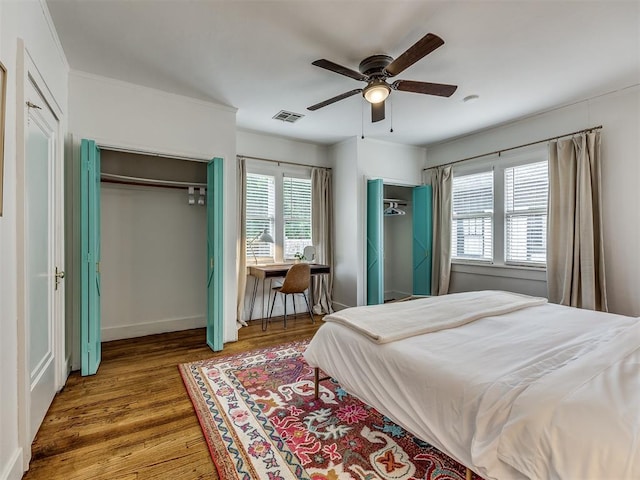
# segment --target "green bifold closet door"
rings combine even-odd
[[[81,318],[80,323],[81,351],[81,375],[92,375],[96,373],[101,360],[100,303],[100,151],[93,140],[82,139],[81,143],[80,212],[81,244],[81,265],[80,269],[81,289]]]
[[[384,246],[383,242],[384,238],[383,207],[383,181],[380,179],[368,180],[367,189],[367,256],[366,260],[367,268],[367,305],[372,305],[384,303],[384,254],[383,250]]]
[[[207,327],[206,336],[208,346],[215,351],[220,351],[223,347],[223,242],[223,158],[215,158],[207,164],[207,244],[208,266],[207,291]]]
[[[412,194],[413,230],[413,295],[431,295],[431,282],[432,260],[431,256],[432,244],[432,187],[429,185],[414,187]]]
[[[368,180],[367,189],[367,301],[368,305],[380,304],[384,302],[384,232],[383,199],[384,186],[382,179]],[[412,193],[413,227],[413,246],[412,250],[413,280],[413,295],[429,295],[431,286],[432,211],[431,185],[415,186]]]

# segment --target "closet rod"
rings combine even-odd
[[[442,166],[447,166],[479,158],[496,154],[500,155],[502,153],[521,148],[551,141],[566,137],[601,129],[604,127],[601,125],[577,131],[532,142],[487,153],[473,156],[450,162],[431,167],[423,168],[423,171]]]
[[[167,180],[161,180],[127,176],[114,174],[101,173],[101,181],[108,183],[126,184],[130,185],[149,186],[183,189],[190,187],[206,187],[207,183],[173,181]]]
[[[329,167],[324,167],[316,166],[300,163],[285,161],[276,160],[250,156],[242,155],[237,155],[238,158],[246,159],[255,160],[274,163],[292,165],[313,168],[319,168],[327,170],[333,170]]]

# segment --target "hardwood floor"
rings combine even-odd
[[[307,315],[299,315],[295,321],[290,318],[285,331],[281,322],[272,323],[267,332],[262,332],[260,323],[253,323],[239,331],[239,342],[226,344],[223,352],[213,352],[206,346],[204,328],[103,343],[102,362],[96,376],[82,377],[76,372],[71,374],[64,389],[54,399],[34,442],[30,469],[23,478],[27,480],[84,479],[103,480],[170,479],[175,480],[214,479],[218,478],[196,417],[177,368],[177,364],[236,353],[311,337],[323,322],[317,317],[314,326]]]

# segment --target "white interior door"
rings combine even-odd
[[[25,274],[27,367],[29,374],[30,407],[28,417],[28,428],[29,442],[33,441],[56,392],[55,323],[54,308],[56,299],[55,238],[56,158],[58,121],[42,96],[32,83],[28,82],[26,96],[29,101],[25,149]]]

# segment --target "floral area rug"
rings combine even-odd
[[[320,399],[314,399],[313,371],[302,355],[308,342],[297,342],[243,354],[178,365],[220,477],[224,480],[243,479],[287,480],[294,479],[329,480],[422,479],[426,480],[465,479],[465,468],[431,446],[415,437],[377,411],[347,393],[333,379],[321,382]]]

